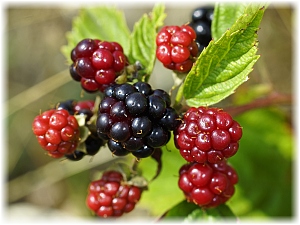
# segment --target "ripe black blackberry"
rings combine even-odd
[[[180,122],[179,117],[175,110],[170,106],[171,102],[169,94],[163,90],[159,89],[153,90],[148,83],[140,81],[132,85],[128,83],[120,84],[116,84],[107,88],[104,92],[104,97],[99,105],[98,115],[96,124],[98,136],[103,139],[108,141],[108,147],[113,154],[119,156],[123,156],[131,153],[138,158],[144,158],[152,155],[156,148],[164,146],[170,139],[171,131],[175,129]]]
[[[206,46],[207,47],[212,38],[211,33],[211,27],[213,16],[214,11],[214,7],[212,6],[203,6],[195,9],[192,13],[191,18],[191,22],[187,24],[194,29],[196,36],[196,42],[198,45],[198,53],[200,54],[203,50]]]

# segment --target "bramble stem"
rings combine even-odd
[[[177,110],[181,108],[181,101],[183,97],[183,84],[181,84],[176,95],[174,104],[173,108]]]
[[[247,104],[243,105],[235,106],[224,108],[224,110],[230,114],[232,116],[236,116],[250,110],[258,108],[261,108],[273,105],[280,104],[291,104],[293,101],[291,94],[284,94],[276,92],[273,92],[266,96],[267,97],[257,99]]]

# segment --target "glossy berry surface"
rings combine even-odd
[[[103,139],[108,141],[108,147],[113,154],[119,156],[123,156],[130,153],[139,158],[144,158],[152,155],[155,149],[163,146],[169,141],[171,136],[170,132],[175,129],[180,122],[179,117],[175,110],[170,106],[171,100],[167,92],[161,89],[153,90],[149,84],[144,82],[138,82],[133,84],[126,83],[109,87],[99,105],[98,115],[96,124],[98,136]]]
[[[175,144],[179,150],[181,155],[189,162],[194,162],[205,163],[203,162],[217,163],[221,161],[225,158],[230,158],[237,153],[239,146],[239,141],[242,136],[242,129],[238,122],[234,120],[228,113],[219,108],[195,107],[191,107],[184,115],[181,125],[179,125],[175,132]]]
[[[208,46],[209,42],[212,40],[211,27],[213,18],[214,8],[213,6],[204,6],[196,8],[192,13],[191,16],[191,22],[188,23],[188,27],[189,26],[194,30],[196,34],[196,38],[195,42],[197,43],[199,54],[203,51],[204,48]]]
[[[158,33],[156,39],[156,43],[157,47],[156,52],[156,56],[159,61],[162,62],[165,67],[169,69],[184,73],[188,72],[191,68],[196,57],[198,53],[198,47],[195,42],[196,37],[196,33],[191,27],[186,25],[180,26],[164,26]]]
[[[70,66],[70,74],[72,78],[76,81],[81,83],[81,87],[86,91],[91,93],[99,91],[102,92],[106,87],[114,82],[117,76],[121,74],[128,62],[127,58],[124,54],[122,46],[119,43],[115,42],[102,41],[97,39],[83,39],[75,46],[71,52],[71,58],[73,63]]]
[[[86,203],[89,209],[93,211],[97,216],[104,218],[115,217],[119,217],[126,213],[131,212],[135,207],[141,197],[142,191],[139,187],[132,185],[126,184],[121,173],[117,171],[110,170],[103,173],[102,177],[98,180],[92,181],[89,186],[88,190],[88,194],[86,199]]]
[[[69,114],[68,110],[62,109],[51,109],[42,113],[34,118],[32,125],[32,129],[41,147],[46,151],[48,155],[54,158],[60,158],[67,154],[71,154],[75,151],[78,144],[80,135],[78,122],[74,116]]]
[[[181,167],[179,171],[179,175],[178,186],[183,192],[187,200],[205,208],[215,207],[226,202],[231,198],[235,191],[234,185],[238,182],[238,176],[235,170],[224,160],[218,164],[202,163],[192,163],[186,164]]]

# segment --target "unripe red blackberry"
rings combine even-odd
[[[224,160],[218,164],[204,163],[192,163],[186,164],[181,167],[179,171],[179,178],[178,182],[179,188],[183,191],[186,198],[189,202],[192,202],[201,207],[209,208],[210,207],[215,207],[228,201],[233,195],[235,190],[234,186],[238,181],[238,176],[235,170]]]
[[[105,172],[104,172],[101,178],[90,183],[86,200],[86,203],[89,209],[91,209],[97,216],[105,218],[114,217],[121,217],[124,213],[128,213],[133,210],[140,199],[142,193],[142,189],[136,186],[127,183],[124,179],[122,174],[117,171],[110,170]]]
[[[78,122],[74,116],[69,114],[68,110],[62,109],[50,109],[35,117],[32,126],[33,132],[42,148],[47,151],[48,155],[54,158],[60,158],[67,154],[71,154],[75,151],[78,144],[80,135]]]
[[[204,163],[204,162],[217,163],[236,154],[239,147],[239,141],[242,136],[242,129],[238,122],[234,120],[229,114],[221,109],[217,108],[197,107],[199,108],[191,107],[183,116],[181,125],[179,125],[175,132],[175,145],[179,150],[181,155],[189,162],[193,162]]]
[[[152,155],[155,149],[164,146],[170,139],[170,132],[175,129],[180,122],[179,117],[175,110],[170,106],[171,100],[167,92],[160,89],[153,90],[149,84],[144,82],[138,82],[134,84],[125,83],[120,85],[115,84],[104,91],[104,97],[99,105],[98,116],[96,124],[98,135],[101,139],[108,140],[108,147],[114,155],[123,156],[131,153],[138,158],[144,158]]]
[[[159,61],[162,62],[165,67],[171,70],[184,73],[189,72],[198,54],[198,47],[195,41],[196,37],[196,33],[191,27],[186,25],[180,26],[164,26],[158,33],[156,39],[156,43],[157,47],[156,52],[156,56]]]
[[[99,152],[100,148],[106,144],[106,142],[100,138],[99,138],[97,134],[95,125],[90,121],[94,114],[94,107],[95,101],[93,100],[83,100],[79,101],[73,100],[67,100],[57,104],[56,108],[59,109],[65,109],[71,114],[76,116],[81,115],[85,117],[85,124],[89,131],[89,134],[84,141],[83,145],[80,145],[81,148],[76,149],[74,152],[66,154],[65,155],[66,158],[73,161],[77,161],[81,160],[84,156],[88,155],[93,156],[97,153]]]
[[[80,82],[83,89],[88,92],[92,92],[103,91],[106,87],[114,82],[117,76],[119,76],[123,71],[128,62],[127,58],[124,54],[122,46],[119,43],[115,42],[102,41],[97,39],[83,39],[77,44],[71,52],[71,58],[73,62],[70,67],[70,74],[72,78],[76,81]]]

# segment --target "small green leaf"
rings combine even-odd
[[[207,210],[207,214],[210,214],[212,210],[216,210],[221,217],[226,218],[236,219],[236,215],[234,214],[229,206],[225,204],[222,204],[218,206],[218,207]]]
[[[195,205],[197,204],[186,202],[188,201],[184,200],[182,201],[173,207],[166,213],[164,215],[162,219],[166,219],[174,217],[180,217],[184,218],[186,217],[194,211],[194,210],[199,209],[199,206]]]
[[[246,81],[248,80],[248,75],[252,70],[253,66],[259,57],[256,53],[257,51],[257,32],[259,25],[264,13],[265,9],[262,5],[253,4],[249,4],[240,18],[234,23],[232,27],[223,34],[221,38],[216,41],[212,40],[206,49],[200,55],[192,69],[188,74],[185,80],[183,93],[188,105],[190,106],[209,105],[215,104],[222,100],[234,92],[236,88]]]
[[[90,132],[88,128],[89,127],[84,126],[80,126],[79,128],[80,134],[80,143],[84,143],[86,139],[87,139],[90,134]]]
[[[222,204],[218,206],[217,207],[204,209],[198,208],[194,210],[185,218],[184,222],[193,222],[201,220],[202,221],[208,221],[210,222],[215,221],[213,222],[220,221],[230,221],[228,220],[235,221],[236,223],[237,219],[236,216],[234,214],[228,206],[224,204]]]
[[[108,41],[115,41],[122,45],[125,54],[128,54],[129,50],[129,43],[130,31],[127,25],[123,12],[118,10],[114,7],[109,7],[104,6],[100,7],[85,8],[81,9],[79,15],[73,19],[72,30],[67,33],[66,36],[68,43],[67,45],[63,46],[61,50],[64,56],[66,57],[68,64],[71,64],[70,54],[72,50],[76,45],[80,41],[85,38],[93,38]]]
[[[162,25],[166,15],[164,12],[165,6],[160,4],[154,6],[151,14],[144,14],[140,19],[140,20],[135,23],[133,31],[131,35],[130,44],[130,52],[128,57],[130,62],[133,63],[139,61],[143,67],[144,72],[150,75],[153,69],[156,56],[156,39],[157,31],[158,27]],[[149,79],[149,76],[146,77]]]
[[[87,115],[81,114],[77,114],[79,115],[74,115],[74,116],[76,119],[78,123],[78,124],[80,127],[85,125],[85,123]]]
[[[161,218],[161,220],[165,220],[177,218],[178,219],[183,219],[184,222],[193,222],[201,220],[202,221],[221,221],[236,220],[236,216],[234,214],[228,206],[224,204],[218,206],[214,208],[207,208],[207,209],[199,207],[199,206],[193,203],[188,202],[185,200],[183,200],[168,211]]]

